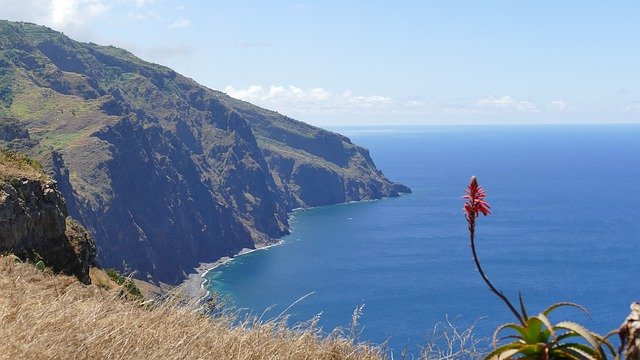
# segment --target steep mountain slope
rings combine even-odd
[[[367,151],[355,145],[346,137],[311,126],[232,98],[223,93],[206,88],[168,68],[143,61],[122,49],[77,42],[48,28],[26,23],[0,21],[0,145],[29,152],[43,160],[53,175],[67,202],[70,215],[80,220],[96,238],[101,264],[125,270],[138,270],[141,277],[175,284],[200,261],[209,261],[269,242],[287,232],[287,211],[294,208],[392,196],[411,191],[402,185],[391,182],[376,168]]]

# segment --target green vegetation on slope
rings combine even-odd
[[[119,285],[123,286],[128,292],[128,293],[132,295],[134,299],[138,299],[139,300],[143,298],[143,296],[140,290],[134,283],[130,278],[125,277],[120,274],[113,268],[105,269],[106,274],[115,282]]]
[[[6,108],[10,106],[13,99],[12,95],[12,91],[14,72],[7,61],[1,57],[3,55],[0,55],[0,108]]]
[[[0,180],[10,180],[21,177],[25,177],[33,179],[38,179],[44,176],[42,172],[43,168],[40,162],[26,155],[10,150],[0,149]]]

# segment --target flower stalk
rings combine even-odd
[[[475,243],[475,230],[476,220],[480,213],[485,216],[490,214],[490,206],[485,200],[486,194],[483,188],[479,187],[476,177],[472,175],[469,185],[463,198],[468,200],[464,206],[465,216],[469,226],[470,244],[474,260],[476,267],[482,278],[492,292],[501,299],[515,316],[521,324],[525,325],[525,320],[504,294],[502,291],[497,289],[490,281],[483,270],[477,255]]]

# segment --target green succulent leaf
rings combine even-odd
[[[539,355],[543,354],[546,347],[544,343],[538,343],[536,344],[530,344],[522,347],[513,355],[517,354],[521,354],[526,356],[526,358],[535,358]]]
[[[530,317],[526,324],[526,337],[522,338],[528,344],[541,343],[546,343],[549,338],[549,332],[544,329],[545,324],[537,317]]]
[[[561,307],[573,307],[581,310],[590,317],[590,314],[586,308],[581,305],[575,303],[569,302],[560,302],[552,305],[546,309],[541,313],[547,316],[553,311]]]
[[[594,358],[592,357],[574,349],[565,349],[564,351],[554,356],[555,357],[559,359],[566,359],[585,360],[590,360]]]
[[[579,336],[583,338],[595,349],[600,348],[600,343],[596,337],[586,328],[576,323],[568,321],[564,321],[557,324],[556,327],[557,328],[565,329],[575,333],[579,334]]]
[[[492,341],[495,347],[499,341],[497,339],[499,334],[503,331],[507,329],[510,329],[514,330],[519,334],[518,338],[521,339],[526,337],[526,330],[522,327],[519,325],[512,323],[505,323],[507,324],[503,324],[496,329],[492,337]]]
[[[547,317],[547,316],[542,313],[540,313],[537,317],[545,326],[549,335],[547,338],[547,342],[549,338],[550,336],[555,342],[557,338],[553,326]]]
[[[523,301],[522,294],[520,291],[518,294],[521,311],[523,318],[527,322],[529,318]]]
[[[595,357],[598,352],[598,351],[584,344],[578,343],[565,343],[554,348],[554,351],[559,351],[561,352],[570,349],[578,351],[582,353],[586,356]]]
[[[596,355],[597,353],[592,349],[585,345],[579,344],[572,344],[575,345],[580,345],[584,346],[581,348],[574,346],[559,348],[554,349],[553,357],[566,357],[574,359],[585,360],[594,360],[603,359]]]
[[[566,332],[557,336],[556,342],[559,343],[564,340],[569,338],[576,337],[580,337],[580,335],[576,333],[572,332]],[[562,329],[558,329],[554,327],[554,330],[560,330]]]
[[[523,343],[514,343],[516,342],[504,345],[495,349],[486,356],[484,360],[492,360],[507,359],[514,354],[518,353],[519,349],[527,345]]]

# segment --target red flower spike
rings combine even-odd
[[[476,177],[472,175],[468,188],[465,190],[466,194],[462,198],[469,200],[465,204],[464,208],[467,218],[471,219],[477,217],[479,213],[481,213],[486,216],[486,215],[490,214],[490,206],[485,200],[486,194],[483,188],[479,187]]]

